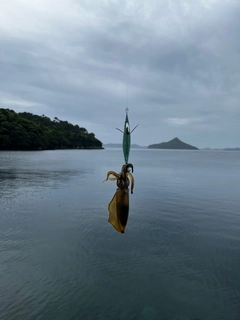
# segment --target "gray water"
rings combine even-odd
[[[112,319],[215,320],[240,320],[240,152],[131,150],[130,159],[134,166],[135,187],[134,194],[130,196],[130,214],[125,234],[117,233],[109,223],[107,206],[117,188],[115,182],[103,182],[109,169],[119,172],[123,163],[122,151],[117,149],[93,150],[74,150],[31,152],[0,152],[0,319],[79,319],[88,320]]]

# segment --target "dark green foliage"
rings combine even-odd
[[[183,142],[177,138],[175,138],[171,140],[170,141],[157,144],[153,144],[148,146],[148,148],[157,149],[178,149],[193,150],[197,150],[199,149],[195,147],[190,145]]]
[[[40,116],[25,112],[16,114],[13,110],[5,109],[0,109],[0,150],[34,150],[75,148],[100,149],[102,148],[102,142],[96,139],[94,133],[88,133],[86,129],[82,128],[77,125],[72,125],[66,121],[62,121],[55,117],[53,121],[44,115]]]

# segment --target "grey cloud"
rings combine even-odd
[[[120,126],[124,119],[125,106],[129,106],[131,125],[141,123],[133,138],[135,143],[147,144],[169,140],[176,136],[200,147],[240,146],[240,129],[236,119],[240,120],[239,104],[240,56],[239,18],[240,6],[236,1],[218,1],[214,6],[209,2],[210,9],[204,7],[201,1],[196,1],[196,8],[192,7],[192,2],[185,1],[185,6],[166,1],[161,7],[157,1],[142,1],[141,5],[135,1],[112,2],[107,0],[104,5],[96,1],[89,3],[83,1],[79,4],[73,1],[75,12],[71,11],[62,25],[57,13],[50,26],[36,37],[27,29],[25,38],[22,34],[9,35],[2,30],[0,34],[1,49],[0,60],[0,71],[1,91],[0,106],[11,108],[11,101],[20,101],[17,107],[20,111],[21,101],[30,101],[34,112],[73,121],[95,133],[97,137],[105,143],[119,141],[119,134],[113,129]],[[75,15],[82,15],[82,20],[77,20]],[[29,103],[26,111],[30,111]]]

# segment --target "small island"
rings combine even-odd
[[[38,150],[61,149],[103,149],[102,142],[97,139],[93,133],[89,133],[85,128],[70,124],[69,122],[60,120],[56,117],[52,120],[44,115],[40,116],[29,113],[28,112],[18,113],[12,110],[6,109],[0,109],[0,150]]]
[[[179,139],[177,137],[167,142],[163,142],[158,144],[153,144],[148,146],[149,149],[173,149],[190,150],[200,150],[194,146],[192,146],[188,144],[183,142]]]

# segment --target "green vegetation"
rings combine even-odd
[[[25,112],[23,113],[17,113],[12,110],[6,109],[0,109],[0,150],[35,150],[58,149],[71,149],[75,148],[88,149],[102,149],[102,142],[95,138],[94,134],[89,132],[84,128],[71,124],[66,121],[62,121],[55,117],[53,121],[44,115],[40,116]]]
[[[195,147],[190,145],[183,142],[177,138],[175,138],[171,140],[170,141],[157,144],[153,144],[148,146],[148,148],[157,149],[178,149],[193,150],[197,150],[199,149]]]

